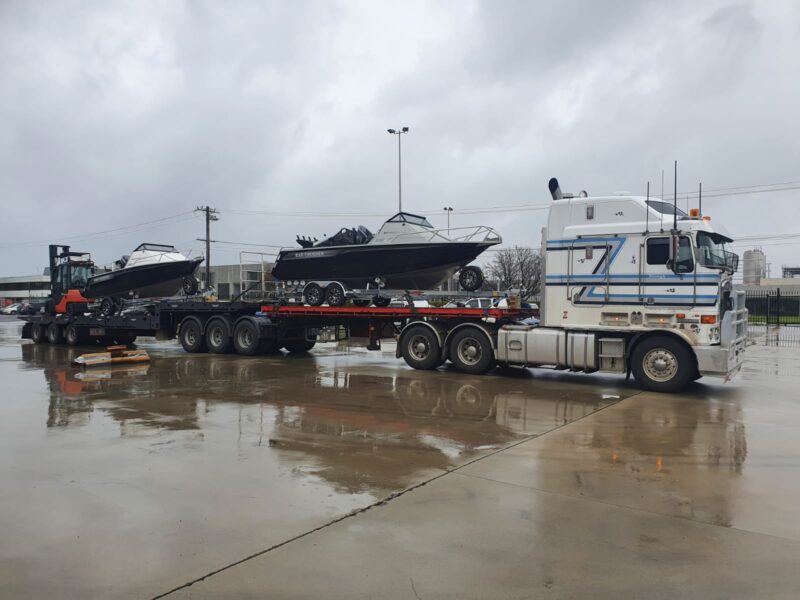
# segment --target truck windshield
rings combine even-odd
[[[732,273],[737,271],[738,266],[738,256],[727,249],[726,243],[732,241],[726,237],[716,233],[701,232],[697,233],[698,262],[706,267],[728,270]]]

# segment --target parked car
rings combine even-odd
[[[38,314],[43,311],[46,304],[44,301],[25,303],[18,309],[18,314],[29,315]]]
[[[2,309],[2,314],[11,315],[18,314],[19,310],[22,305],[21,303],[14,303]]]

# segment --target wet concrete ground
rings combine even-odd
[[[731,385],[704,379],[682,395],[643,394],[620,378],[516,371],[500,376],[469,377],[452,372],[415,372],[391,356],[323,344],[308,357],[280,356],[257,358],[185,354],[176,346],[145,342],[154,359],[150,365],[81,371],[68,365],[78,350],[19,342],[17,322],[2,320],[0,330],[0,597],[167,598],[359,597],[460,598],[595,597],[797,597],[800,593],[800,435],[800,350],[751,348],[744,372]]]

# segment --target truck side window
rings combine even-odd
[[[666,265],[669,259],[669,237],[658,237],[656,238],[649,238],[647,241],[647,246],[646,259],[648,265]]]
[[[694,271],[694,263],[690,239],[685,236],[681,236],[679,239],[678,253],[676,259],[676,273],[688,273]]]

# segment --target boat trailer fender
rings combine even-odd
[[[402,357],[401,349],[403,345],[403,339],[408,329],[413,326],[420,325],[427,327],[434,333],[440,346],[441,358],[442,360],[446,359],[446,351],[445,340],[447,336],[446,331],[430,322],[424,321],[410,321],[404,328],[397,340],[396,355],[398,359]]]
[[[271,320],[267,317],[263,316],[255,316],[248,315],[240,317],[236,321],[230,331],[234,330],[236,325],[243,321],[250,321],[257,327],[259,339],[274,339],[276,336],[274,327]]]
[[[496,351],[497,347],[496,342],[496,333],[486,326],[476,323],[461,323],[448,332],[442,347],[443,354],[443,358],[448,358],[447,354],[450,343],[450,341],[455,333],[465,328],[474,328],[482,331],[489,341],[493,352],[496,356]]]

